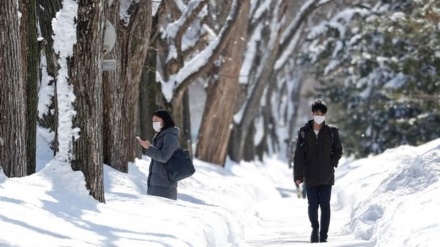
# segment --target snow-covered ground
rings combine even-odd
[[[309,246],[310,225],[307,216],[307,201],[296,197],[295,188],[287,164],[274,157],[267,157],[264,162],[244,162],[237,164],[228,161],[225,169],[195,159],[196,174],[180,183],[178,201],[146,196],[146,183],[149,161],[147,157],[130,165],[128,175],[105,166],[105,183],[106,203],[98,203],[90,197],[85,189],[84,179],[81,172],[74,172],[67,166],[51,160],[50,153],[40,135],[38,165],[38,173],[22,178],[8,178],[0,173],[0,246],[36,247],[85,246],[167,246],[171,247],[188,246],[200,247],[251,246]],[[390,150],[379,156],[354,161],[344,160],[337,170],[337,177],[332,196],[332,218],[328,242],[321,246],[437,246],[440,241],[440,184],[438,180],[440,173],[440,139],[418,147],[404,146]]]

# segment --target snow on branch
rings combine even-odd
[[[305,18],[307,18],[310,13],[314,10],[319,7],[319,4],[320,0],[309,0],[301,6],[301,8],[299,12],[296,16],[295,18],[285,30],[285,31],[282,35],[280,41],[283,45],[284,44],[290,40],[291,40],[293,35],[295,35],[295,34],[299,27],[303,22]]]
[[[299,41],[300,35],[301,37],[301,32],[296,32],[293,39],[288,43],[287,48],[282,51],[283,52],[280,57],[276,62],[274,66],[274,69],[277,70],[281,69],[282,67],[286,62],[292,55],[294,53],[294,49],[295,49]]]
[[[225,41],[228,37],[237,19],[239,11],[242,5],[242,1],[234,0],[232,4],[230,13],[224,25],[218,35],[208,46],[208,47],[194,57],[189,61],[185,63],[183,67],[179,70],[177,74],[170,75],[168,80],[166,81],[161,80],[162,88],[162,92],[166,100],[170,103],[175,93],[178,93],[188,86],[191,82],[201,74],[206,72],[211,67],[213,62],[223,49],[226,43]],[[200,5],[195,5],[194,8],[198,6]]]
[[[261,36],[263,28],[264,28],[263,23],[259,23],[256,27],[255,31],[252,34],[248,42],[245,54],[244,55],[243,63],[240,72],[239,83],[244,84],[248,83],[249,79],[249,76],[254,65],[254,60],[258,52],[258,44],[261,40],[262,36]]]
[[[166,62],[168,63],[174,59],[177,59],[182,52],[182,39],[184,34],[197,17],[200,12],[205,8],[205,2],[197,0],[194,0],[188,4],[187,10],[183,12],[183,13],[177,21],[173,23],[168,25],[166,29],[162,34],[161,38],[167,41],[170,52],[169,53]]]

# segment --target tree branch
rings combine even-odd
[[[195,8],[191,10],[190,9],[180,18],[179,23],[181,19],[183,22],[176,35],[175,39],[175,43],[178,54],[182,54],[182,44],[181,46],[183,36],[193,22],[197,17],[200,12],[202,11],[206,4],[207,3],[203,2],[197,1],[196,4]],[[191,3],[193,3],[192,1],[187,8],[190,8]]]
[[[201,75],[208,72],[213,65],[213,63],[221,53],[225,46],[233,28],[238,18],[238,14],[239,14],[242,8],[244,1],[250,1],[248,0],[234,0],[232,5],[230,14],[225,23],[216,40],[211,43],[204,51],[194,58],[181,69],[177,75],[175,75],[175,82],[166,82],[169,83],[176,83],[176,87],[174,93],[176,98],[179,99],[181,98],[185,89],[197,78]],[[188,68],[191,68],[190,72],[186,72]],[[206,58],[206,61],[200,60]]]

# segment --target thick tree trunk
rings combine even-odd
[[[196,153],[196,157],[205,161],[224,166],[228,149],[227,148],[231,132],[231,126],[235,110],[235,106],[238,102],[240,89],[239,80],[239,76],[247,41],[247,31],[249,20],[250,1],[244,1],[238,17],[237,22],[231,32],[231,36],[223,53],[224,61],[219,70],[219,78],[208,88],[207,99],[198,137],[198,143]]]
[[[29,175],[35,173],[36,169],[36,134],[37,116],[38,94],[37,90],[39,55],[39,51],[37,41],[36,7],[36,0],[21,0],[19,7],[22,15],[20,20],[21,34],[22,62],[23,60],[22,67],[23,77],[26,87],[25,93],[26,103],[26,129],[27,133],[26,137],[27,157],[27,174]]]
[[[24,97],[25,84],[21,73],[22,71],[20,39],[20,32],[18,14],[18,6],[16,0],[2,0],[0,3],[0,84],[1,91],[0,96],[0,166],[7,177],[21,177],[26,175],[27,163],[26,129],[26,120],[25,116],[26,110],[26,101]]]
[[[78,4],[77,31],[77,42],[74,47],[73,63],[70,72],[70,76],[76,98],[75,104],[77,113],[72,127],[80,129],[79,138],[73,142],[73,151],[72,166],[73,170],[81,170],[85,177],[87,188],[95,199],[101,202],[105,202],[103,185],[102,134],[102,114],[103,110],[102,103],[102,73],[101,66],[103,43],[104,20],[103,11],[104,1],[86,0],[81,0]]]
[[[108,54],[117,60],[117,67],[116,71],[109,73],[104,82],[105,87],[104,92],[104,159],[105,163],[122,172],[128,172],[128,162],[134,161],[138,145],[135,137],[140,134],[137,133],[139,104],[139,87],[142,73],[146,59],[151,29],[151,1],[144,1],[137,3],[132,1],[130,21],[126,24],[120,20],[119,9],[119,4],[115,2],[108,12],[107,19],[116,26],[117,34],[117,42],[113,52]]]

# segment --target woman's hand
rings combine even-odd
[[[137,141],[138,140],[140,145],[144,148],[147,149],[151,146],[152,146],[152,145],[149,140],[145,140],[145,141],[143,140],[139,137],[137,137]]]

